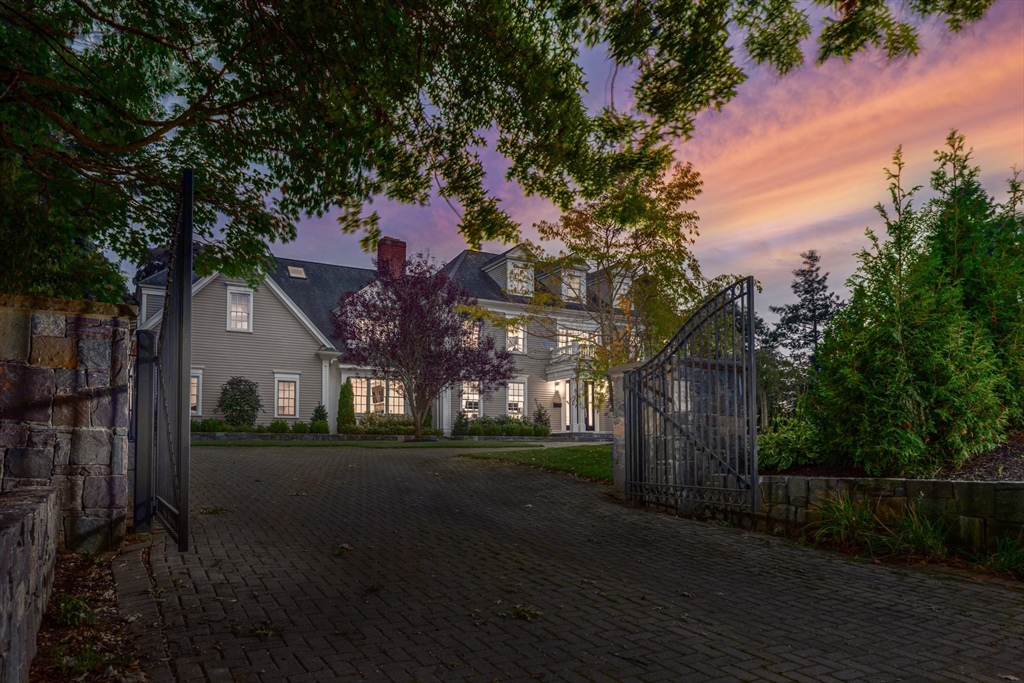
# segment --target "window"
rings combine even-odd
[[[508,327],[506,334],[507,338],[506,347],[510,352],[521,353],[525,353],[525,329],[520,325]]]
[[[404,388],[402,382],[390,381],[388,389],[388,413],[401,415],[405,413],[404,398]]]
[[[370,381],[370,412],[379,413],[386,413],[386,384],[384,380],[377,380],[375,379]]]
[[[562,273],[563,291],[563,296],[568,299],[580,299],[582,295],[582,278],[581,274],[575,271],[566,271]]]
[[[462,382],[462,410],[471,418],[475,418],[479,417],[480,411],[480,397],[479,382]]]
[[[283,374],[275,373],[275,417],[298,417],[299,397],[299,376],[295,374]]]
[[[288,266],[288,272],[290,277],[296,279],[306,279],[306,275],[303,267],[292,266]]]
[[[557,334],[557,353],[560,355],[574,355],[580,353],[586,356],[592,355],[597,339],[597,332],[594,330],[582,330],[564,327],[559,327]]]
[[[357,414],[365,414],[367,411],[367,390],[368,384],[366,378],[351,378],[351,382],[354,396],[354,412]]]
[[[228,308],[227,327],[228,331],[235,331],[252,332],[252,292],[237,288],[228,288]]]
[[[194,415],[202,415],[201,404],[202,378],[202,370],[192,370],[190,376],[190,412]]]
[[[363,415],[369,412],[383,414],[396,414],[400,415],[405,413],[404,393],[401,382],[379,379],[352,377],[351,381],[354,395],[354,410],[357,415]]]
[[[508,383],[507,394],[507,414],[511,417],[522,418],[524,414],[526,393],[526,382],[518,381]]]

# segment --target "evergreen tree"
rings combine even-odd
[[[879,205],[889,239],[884,242],[870,230],[866,232],[873,248],[859,253],[860,266],[848,282],[852,293],[850,304],[836,316],[814,358],[818,369],[809,395],[811,423],[817,431],[821,453],[843,464],[856,464],[875,475],[933,471],[948,464],[958,465],[972,455],[994,447],[1004,437],[1005,411],[998,392],[1004,381],[987,331],[965,312],[960,287],[950,281],[942,257],[925,249],[929,217],[913,209],[911,199],[917,188],[905,191],[901,185],[902,155],[898,147],[893,159],[895,170],[887,172],[895,211],[892,217]]]
[[[338,432],[343,434],[345,429],[356,424],[354,404],[354,394],[351,379],[347,379],[345,383],[343,384],[339,393],[339,397],[337,423]]]
[[[770,306],[769,310],[780,315],[780,319],[773,331],[773,336],[779,345],[789,350],[794,361],[800,365],[810,365],[815,349],[822,339],[827,322],[843,305],[838,296],[828,290],[827,280],[828,273],[821,274],[820,257],[814,249],[802,253],[803,267],[792,271],[795,278],[790,286],[798,299],[797,303],[780,306]]]
[[[938,259],[946,280],[959,287],[967,315],[986,330],[992,339],[1002,371],[1007,379],[1003,392],[1007,405],[1018,424],[1024,411],[1024,263],[1024,216],[1021,212],[1022,191],[1019,172],[1015,172],[1009,183],[1009,201],[1000,207],[980,184],[980,168],[971,165],[971,151],[965,147],[964,136],[953,130],[946,139],[946,150],[936,151],[936,160],[940,165],[932,174],[931,187],[940,194],[930,205],[927,248]]]

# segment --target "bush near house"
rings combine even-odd
[[[225,422],[233,427],[253,428],[258,414],[264,410],[260,396],[258,383],[243,377],[237,376],[231,378],[223,385],[216,409],[225,416]]]
[[[328,412],[326,408],[323,404],[318,404],[314,409],[313,413],[312,413],[309,425],[311,429],[314,424],[318,422],[327,422],[329,418]]]
[[[318,420],[313,422],[310,426],[310,433],[317,434],[329,434],[329,423],[325,420]]]
[[[412,415],[388,415],[377,413],[369,413],[364,415],[358,424],[340,426],[339,433],[361,435],[402,435],[409,436],[414,435],[414,427]],[[422,433],[426,436],[440,436],[444,434],[441,430],[425,428]]]
[[[296,422],[291,425],[291,432],[297,434],[306,434],[310,433],[310,426],[303,422]]]
[[[452,430],[453,437],[466,435],[473,436],[550,436],[550,428],[546,422],[546,411],[542,417],[545,422],[538,422],[507,416],[488,417],[484,416],[471,420],[461,410],[454,419]]]
[[[285,420],[279,419],[275,419],[268,425],[267,430],[270,433],[276,433],[280,434],[289,432],[289,425]]]
[[[341,387],[339,396],[337,425],[338,433],[348,433],[345,430],[356,425],[356,416],[354,406],[354,394],[350,378]]]

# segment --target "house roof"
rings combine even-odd
[[[468,291],[473,298],[497,301],[510,301],[514,298],[504,293],[498,283],[482,270],[483,266],[501,255],[479,251],[464,250],[443,268],[456,283]]]
[[[268,274],[274,281],[328,340],[333,338],[334,328],[332,313],[337,306],[340,296],[344,293],[359,290],[368,284],[376,274],[376,270],[370,269],[326,264],[282,258],[276,258],[276,267]],[[306,274],[306,279],[290,277],[288,270],[288,266],[301,267]]]
[[[167,284],[167,270],[164,269],[138,282],[139,285],[165,288]],[[192,278],[192,284],[194,284],[202,278],[193,271]]]

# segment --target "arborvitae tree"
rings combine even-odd
[[[780,346],[789,350],[794,361],[801,365],[809,365],[817,345],[821,342],[828,320],[843,306],[837,295],[829,291],[827,281],[828,273],[821,274],[820,257],[814,249],[801,253],[804,266],[791,272],[795,278],[790,286],[798,299],[797,303],[780,306],[770,306],[769,310],[781,316],[773,332]]]
[[[911,198],[917,188],[907,191],[901,185],[902,155],[898,147],[893,159],[895,170],[887,171],[895,214],[891,216],[879,205],[889,239],[884,241],[868,230],[871,249],[859,253],[860,267],[847,283],[852,293],[850,304],[836,316],[814,358],[818,369],[809,395],[811,422],[817,431],[822,455],[844,464],[856,464],[875,475],[933,471],[943,466],[959,463],[998,444],[1004,435],[1005,413],[998,391],[1004,381],[987,331],[964,311],[960,289],[947,275],[940,257],[924,249],[928,217],[912,209]]]
[[[351,380],[348,378],[342,386],[339,394],[338,413],[337,422],[338,432],[342,433],[344,428],[351,426],[356,424],[356,420],[354,406],[354,394]]]
[[[1009,183],[1009,200],[1001,207],[982,187],[979,179],[980,169],[971,165],[971,151],[965,147],[964,136],[953,130],[946,139],[946,150],[936,152],[936,161],[941,165],[932,174],[931,187],[940,194],[930,205],[927,248],[938,259],[946,279],[961,289],[964,309],[972,321],[984,327],[992,338],[1001,368],[1007,379],[1003,395],[1015,421],[1019,424],[1024,410],[1024,262],[1024,215],[1021,211],[1022,191],[1019,173],[1015,172]]]

